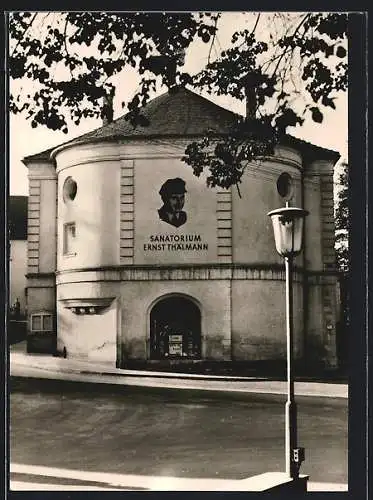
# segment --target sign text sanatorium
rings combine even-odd
[[[144,251],[195,251],[208,250],[208,244],[203,241],[200,234],[155,234],[149,236],[149,242],[144,244]]]

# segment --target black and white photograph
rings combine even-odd
[[[248,11],[9,11],[6,17],[8,45],[9,194],[7,204],[8,266],[7,342],[9,359],[9,491],[139,491],[272,492],[286,495],[319,492],[349,492],[349,376],[350,358],[349,159],[348,112],[349,14],[344,12]]]

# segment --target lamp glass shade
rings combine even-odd
[[[287,207],[271,211],[268,214],[272,220],[275,242],[276,250],[282,257],[293,256],[301,252],[302,248],[302,243],[304,218],[309,213],[305,210],[294,207]]]

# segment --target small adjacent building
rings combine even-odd
[[[310,211],[305,223],[304,251],[295,259],[294,297],[295,358],[304,363],[335,367],[337,363],[336,346],[337,311],[333,205],[333,168],[339,157],[337,153],[288,136],[277,147],[274,155],[248,166],[238,193],[236,189],[206,188],[205,178],[194,176],[191,168],[181,160],[188,142],[212,130],[217,134],[228,134],[234,122],[235,115],[185,88],[153,99],[142,111],[151,124],[133,128],[124,117],[58,147],[24,159],[29,177],[27,281],[29,325],[56,331],[56,349],[66,355],[120,367],[162,363],[167,364],[213,361],[280,361],[286,358],[285,319],[285,276],[283,264],[275,249],[269,211],[285,205],[276,184],[281,174],[288,173],[295,189],[292,204]]]
[[[28,203],[27,196],[9,196],[7,205],[8,249],[9,261],[8,274],[7,315],[7,327],[6,336],[8,345],[18,342],[26,338],[27,324],[27,281],[26,277],[27,271],[27,207]]]
[[[8,302],[12,317],[18,316],[18,320],[26,315],[27,262],[27,214],[28,196],[10,196],[8,202],[8,227],[9,249],[9,293]]]

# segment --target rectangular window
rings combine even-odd
[[[46,314],[40,313],[42,314],[33,314],[31,317],[31,331],[36,332],[44,331],[47,332],[51,332],[53,328],[52,321],[52,315],[50,314]]]
[[[42,317],[39,315],[33,315],[32,318],[32,324],[31,329],[34,331],[38,331],[42,329]]]
[[[65,224],[64,225],[64,232],[63,237],[64,235],[63,248],[63,254],[66,255],[75,255],[76,227],[75,222],[70,222]]]
[[[52,316],[50,315],[44,315],[43,318],[43,330],[46,331],[51,331],[52,329]]]

